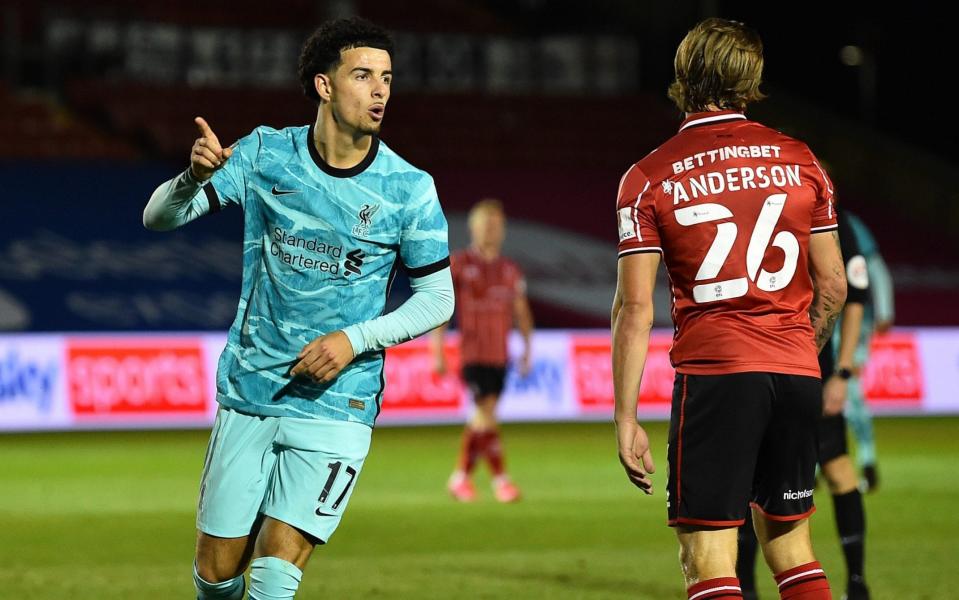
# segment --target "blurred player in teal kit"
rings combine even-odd
[[[863,474],[865,491],[873,491],[879,486],[876,449],[871,415],[866,404],[861,379],[862,370],[868,359],[871,340],[874,333],[882,334],[890,329],[894,321],[894,298],[892,278],[874,237],[868,228],[858,216],[847,211],[844,214],[850,225],[866,263],[871,293],[870,302],[865,305],[860,338],[855,354],[853,373],[848,382],[848,391],[845,412],[846,419],[857,443],[856,457]]]
[[[217,381],[218,410],[203,470],[197,520],[198,536],[194,576],[198,599],[242,599],[246,566],[251,565],[249,598],[257,600],[293,598],[314,546],[327,542],[340,521],[368,452],[372,428],[382,400],[384,349],[427,332],[451,318],[453,303],[446,224],[431,176],[403,160],[377,137],[390,93],[392,40],[384,30],[359,18],[327,22],[307,40],[299,60],[299,77],[305,95],[319,104],[314,124],[278,130],[260,126],[231,147],[223,147],[205,119],[195,119],[201,133],[193,148],[190,168],[156,189],[144,212],[144,224],[150,229],[169,230],[235,204],[244,210],[243,279],[238,311],[219,362]],[[400,263],[409,272],[413,295],[392,313],[384,314],[389,287]]]

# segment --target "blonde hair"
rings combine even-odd
[[[688,113],[705,111],[710,104],[721,109],[745,110],[747,104],[764,99],[766,95],[759,90],[763,67],[763,44],[757,32],[740,22],[717,18],[709,18],[699,23],[687,34],[678,47],[674,61],[675,79],[668,89],[668,96],[683,111]]]
[[[483,215],[493,212],[498,213],[505,217],[505,211],[501,201],[493,198],[487,198],[479,201],[471,207],[468,213],[468,223],[470,227]]]

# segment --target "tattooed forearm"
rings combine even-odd
[[[810,314],[815,334],[815,338],[818,351],[822,350],[832,335],[834,327],[842,308],[841,304],[835,303],[826,297],[822,297],[821,308],[811,309]]]
[[[840,253],[836,253],[839,258],[839,262],[831,266],[825,281],[813,281],[814,294],[812,303],[809,310],[810,321],[815,333],[815,341],[820,352],[832,335],[835,324],[843,308],[845,301],[845,270]],[[832,236],[838,249],[839,243],[838,236],[834,231]]]
[[[817,349],[821,351],[831,336],[837,319],[843,307],[843,303],[830,293],[820,291],[817,287],[814,291],[814,297],[809,312],[810,320],[814,330]]]

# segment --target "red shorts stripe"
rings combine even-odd
[[[685,402],[687,397],[687,376],[683,374],[683,389],[680,410],[680,417],[678,433],[676,490],[677,499],[676,514],[680,514],[681,506],[681,493],[682,451],[683,445],[682,440]]]
[[[765,518],[772,521],[785,522],[797,521],[808,517],[816,511],[815,505],[803,513],[795,515],[772,515],[763,510],[759,505],[754,502],[750,502],[750,507],[760,512],[763,516]]]
[[[744,524],[746,520],[733,520],[723,521],[717,520],[695,519],[683,517],[677,517],[679,518],[668,520],[668,526],[685,525],[694,525],[718,527],[737,527]]]

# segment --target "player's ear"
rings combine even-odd
[[[325,102],[329,102],[332,94],[331,78],[325,74],[321,73],[317,73],[314,78],[314,86],[321,100]]]

